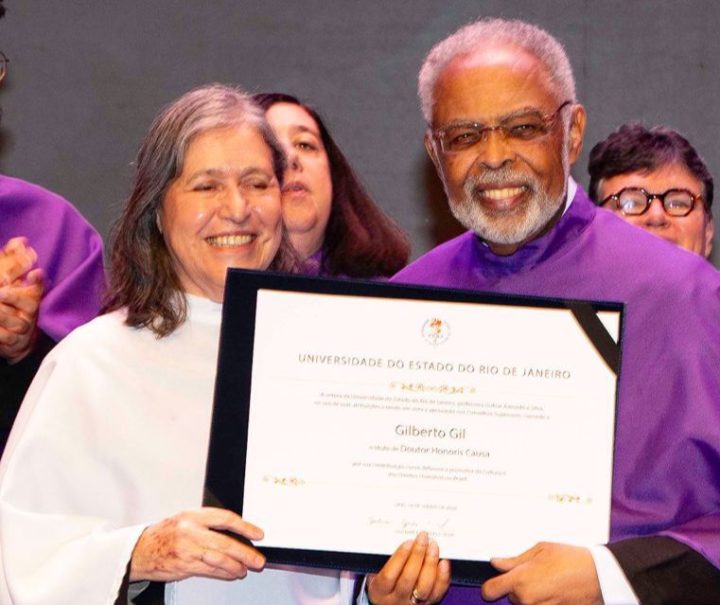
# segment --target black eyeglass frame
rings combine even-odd
[[[688,216],[694,209],[697,202],[703,199],[702,194],[696,194],[689,190],[684,188],[671,188],[661,193],[652,193],[641,187],[625,187],[619,191],[606,197],[600,201],[600,205],[603,206],[610,201],[615,201],[617,208],[626,216],[641,216],[647,213],[654,199],[658,199],[661,203],[664,211],[668,216],[673,217],[682,218]],[[646,201],[644,209],[638,213],[627,213],[620,204],[620,198],[626,191],[632,191],[641,192],[644,196]],[[673,214],[669,212],[665,202],[666,197],[670,194],[679,192],[688,194],[691,199],[690,208],[684,214]]]
[[[4,52],[0,51],[0,84],[4,80],[7,74],[7,66],[10,62]]]
[[[477,130],[480,136],[478,142],[484,141],[490,133],[498,130],[502,132],[505,139],[510,138],[505,131],[506,127],[503,122],[513,117],[511,116],[503,119],[495,125],[491,126],[478,122],[470,122],[459,124],[452,124],[435,129],[430,130],[433,139],[437,141],[443,153],[455,154],[465,150],[447,150],[445,141],[447,132],[451,128],[455,128],[463,126]],[[545,114],[540,114],[540,120],[547,131],[539,136],[526,140],[529,142],[536,140],[548,133],[554,126],[561,112],[564,108],[575,104],[575,101],[568,99],[559,105],[555,111]],[[477,143],[467,146],[467,150],[472,147]]]

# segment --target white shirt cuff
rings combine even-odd
[[[604,605],[640,605],[639,599],[634,592],[620,566],[610,550],[603,546],[594,546],[589,549],[594,561],[600,585]]]
[[[362,583],[355,605],[370,605],[368,597],[366,587],[368,575],[364,575],[362,579]]]

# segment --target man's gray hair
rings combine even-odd
[[[427,55],[419,72],[418,90],[423,116],[427,123],[431,123],[434,104],[434,91],[436,83],[443,69],[457,57],[468,54],[483,47],[498,44],[517,46],[534,56],[546,67],[553,87],[560,99],[576,101],[576,93],[575,82],[570,62],[562,45],[546,31],[536,26],[517,20],[507,20],[495,18],[485,18],[464,26],[448,37],[436,44]]]

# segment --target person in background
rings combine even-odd
[[[423,255],[392,279],[397,282],[468,289],[494,293],[624,303],[623,346],[617,399],[609,541],[604,546],[540,543],[523,552],[501,553],[490,562],[499,572],[479,590],[452,586],[443,605],[467,605],[497,601],[516,604],[595,605],[664,604],[707,605],[720,603],[720,402],[720,274],[703,258],[667,244],[596,207],[570,176],[570,168],[580,155],[586,120],[585,109],[577,101],[573,72],[563,46],[545,30],[519,20],[487,19],[468,24],[437,44],[426,57],[419,75],[419,95],[427,129],[424,144],[443,182],[452,212],[469,231]]]
[[[201,506],[211,418],[225,280],[228,267],[293,272],[298,260],[282,229],[281,192],[285,158],[258,106],[242,90],[213,84],[185,94],[165,108],[152,124],[138,155],[133,189],[115,229],[110,250],[110,282],[107,312],[69,335],[46,358],[22,407],[0,467],[0,549],[8,594],[0,600],[20,605],[72,605],[82,603],[164,602],[202,603],[229,602],[308,604],[349,605],[353,595],[353,581],[336,571],[264,569],[265,558],[249,541],[261,540],[263,531],[229,510]],[[440,562],[438,546],[423,533],[413,542],[403,544],[369,585],[367,594],[376,605],[407,603],[414,586],[433,604],[448,590],[449,562]],[[200,589],[197,597],[186,596],[194,587]]]
[[[712,210],[714,188],[713,179],[704,161],[688,140],[676,131],[664,126],[659,126],[649,129],[637,123],[623,125],[594,146],[590,153],[588,168],[590,179],[588,194],[595,203],[612,211],[632,224],[708,259],[712,251],[714,230]]]
[[[4,447],[19,406],[43,358],[53,346],[75,328],[96,316],[99,311],[104,280],[101,237],[68,201],[46,189],[19,179],[0,174],[0,454]],[[0,52],[0,85],[7,74],[7,58]],[[0,18],[4,15],[4,8],[0,2]]]
[[[293,245],[305,263],[305,274],[357,278],[378,278],[390,276],[406,265],[409,255],[409,244],[406,236],[393,220],[382,211],[365,190],[316,111],[292,96],[280,93],[261,93],[254,95],[255,101],[265,109],[267,119],[286,152],[288,160],[282,194],[283,218]]]

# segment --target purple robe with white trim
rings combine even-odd
[[[21,236],[27,237],[29,244],[38,254],[37,266],[43,269],[45,276],[44,284],[45,288],[40,307],[38,325],[53,341],[59,341],[73,329],[95,317],[98,313],[104,282],[102,255],[102,241],[99,235],[71,204],[58,195],[25,181],[0,175],[0,246],[4,246],[10,238]]]
[[[661,533],[689,546],[720,568],[720,273],[704,259],[642,231],[593,204],[579,187],[571,205],[551,231],[506,257],[496,255],[470,231],[430,251],[395,276],[392,281],[499,293],[624,302],[625,311],[616,432],[610,541]],[[453,588],[443,603],[483,603],[478,589]]]

